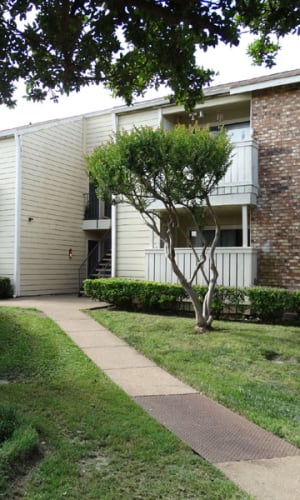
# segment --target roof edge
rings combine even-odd
[[[34,131],[38,128],[43,128],[74,121],[84,119],[109,113],[114,114],[130,113],[136,111],[141,111],[145,109],[172,106],[175,104],[168,101],[168,96],[142,101],[137,102],[129,106],[125,105],[120,105],[106,109],[71,116],[63,118],[58,118],[42,122],[38,122],[28,125],[19,126],[0,131],[0,138],[11,137],[16,133],[21,134],[29,133]],[[203,90],[204,94],[204,98],[212,98],[219,95],[233,95],[245,93],[249,93],[256,90],[281,86],[300,82],[300,69],[289,70],[291,71],[280,72],[235,82],[206,87]]]
[[[288,76],[284,76],[280,77],[278,73],[279,77],[275,79],[262,81],[258,81],[253,83],[245,84],[247,83],[237,86],[233,86],[230,90],[230,94],[232,95],[259,90],[276,87],[280,86],[289,85],[300,82],[300,74],[296,75]]]

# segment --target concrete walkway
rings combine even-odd
[[[151,415],[188,444],[193,450],[223,471],[225,475],[258,500],[300,500],[300,450],[264,430],[201,394],[157,366],[81,311],[101,306],[101,304],[84,297],[70,296],[45,296],[0,301],[0,306],[5,305],[37,308],[53,319],[86,354],[117,384]]]

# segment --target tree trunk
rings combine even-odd
[[[190,298],[194,309],[195,315],[196,323],[194,328],[197,333],[204,333],[211,328],[211,319],[209,323],[208,320],[211,318],[203,316],[203,305],[205,301],[209,291],[209,289],[205,297],[203,304],[201,303],[199,298],[195,290],[192,285],[185,277],[179,268],[177,264],[176,259],[175,249],[173,245],[168,242],[167,245],[167,255],[171,263],[174,272],[178,279]]]
[[[210,254],[210,267],[211,275],[208,286],[208,290],[203,303],[203,315],[207,322],[208,326],[210,326],[213,320],[213,317],[211,313],[211,309],[212,301],[216,285],[217,284],[218,272],[216,265],[215,256],[215,252],[218,242],[220,234],[220,227],[215,213],[210,203],[209,197],[207,195],[206,199],[206,203],[209,211],[214,221],[215,225],[215,233],[213,241],[211,245]]]
[[[171,213],[167,229],[167,236],[162,234],[156,223],[153,214],[146,212],[143,218],[146,223],[160,238],[164,240],[167,256],[170,261],[174,274],[176,275],[180,283],[185,290],[191,301],[195,314],[196,323],[194,328],[197,333],[204,333],[211,328],[213,317],[211,314],[211,305],[214,291],[218,275],[217,269],[215,263],[214,253],[219,233],[219,227],[215,218],[216,226],[216,234],[211,249],[210,259],[211,263],[210,267],[211,271],[211,278],[208,284],[208,290],[202,303],[193,287],[192,282],[195,277],[195,272],[192,276],[192,280],[188,280],[181,271],[177,264],[174,241],[173,230],[176,223],[174,212],[176,216],[176,210],[174,209]],[[202,263],[202,267],[205,264],[205,258]],[[209,207],[212,212],[212,209],[208,201]]]

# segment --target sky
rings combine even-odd
[[[121,99],[114,99],[109,91],[100,86],[92,86],[83,88],[79,93],[74,93],[69,96],[60,97],[59,103],[54,103],[49,99],[41,103],[31,103],[22,98],[25,89],[20,86],[16,94],[18,105],[12,111],[2,104],[0,108],[0,131],[24,125],[32,124],[48,120],[68,117],[101,110],[124,104]],[[219,74],[214,80],[213,84],[227,83],[278,72],[300,68],[300,37],[296,35],[289,35],[281,41],[282,48],[277,59],[277,64],[270,71],[263,67],[252,66],[251,59],[247,56],[246,51],[249,40],[248,36],[243,37],[239,47],[229,47],[222,45],[205,53],[198,53],[197,60],[199,65],[213,69]],[[150,99],[168,94],[165,88],[157,92],[153,90],[148,92],[144,99]],[[142,97],[136,100],[141,101]]]

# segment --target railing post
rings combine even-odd
[[[248,207],[246,206],[242,206],[242,245],[243,247],[247,247],[249,246],[248,237]]]

